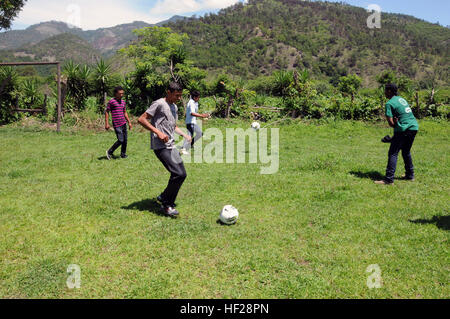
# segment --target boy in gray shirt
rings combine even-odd
[[[191,137],[186,134],[178,128],[177,123],[177,107],[175,103],[179,101],[182,96],[183,88],[177,83],[170,83],[166,97],[153,102],[149,108],[139,119],[139,123],[145,128],[151,132],[151,148],[157,157],[171,174],[168,185],[164,192],[157,198],[162,205],[165,214],[172,217],[176,217],[180,214],[175,208],[175,202],[180,189],[187,176],[183,162],[179,153],[175,147],[174,132],[184,137],[187,141],[191,142]]]

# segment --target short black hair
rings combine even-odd
[[[191,94],[192,97],[195,98],[196,98],[200,97],[200,93],[197,91],[192,91]]]
[[[398,88],[396,84],[390,83],[391,84],[386,84],[385,89],[387,91],[389,91],[395,95],[399,94],[398,93]]]
[[[178,92],[183,91],[183,86],[182,88],[181,84],[175,82],[171,82],[168,87],[168,91],[173,92],[177,91]]]
[[[114,95],[118,93],[120,91],[124,91],[123,87],[119,86],[115,87],[113,92],[114,94]]]

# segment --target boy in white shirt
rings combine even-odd
[[[197,124],[197,118],[209,118],[211,114],[202,114],[198,113],[199,108],[198,103],[200,99],[200,93],[197,91],[193,91],[191,94],[191,98],[187,105],[186,114],[186,126],[189,133],[192,138],[191,142],[186,141],[183,147],[180,152],[183,155],[189,155],[188,150],[193,147],[195,142],[199,140],[203,135],[202,131]],[[195,137],[193,136],[195,132]]]

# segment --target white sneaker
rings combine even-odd
[[[189,151],[188,153],[186,149],[182,148],[180,151],[180,154],[183,155],[189,155]]]

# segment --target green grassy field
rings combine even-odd
[[[32,128],[1,127],[0,133],[0,297],[5,298],[446,298],[450,297],[449,211],[450,143],[448,122],[423,121],[413,150],[417,179],[414,183],[400,180],[393,186],[375,186],[372,180],[383,175],[387,159],[387,146],[379,140],[390,131],[385,125],[338,121],[329,123],[293,122],[280,126],[280,171],[274,175],[260,175],[260,164],[186,164],[188,176],[178,198],[179,219],[171,219],[160,215],[153,200],[167,184],[168,174],[149,148],[149,134],[136,131],[130,135],[128,160],[104,161],[104,152],[114,141],[114,133],[84,131],[56,133]],[[225,204],[232,204],[240,210],[240,219],[235,226],[223,226],[217,223],[219,211]],[[75,263],[81,267],[81,289],[69,290],[66,285],[67,266]],[[381,268],[382,289],[369,289],[366,283],[370,274],[365,271],[373,263]],[[225,122],[210,121],[206,127],[216,126],[224,130]],[[235,122],[231,126],[248,127],[249,123]],[[400,158],[398,176],[405,172]]]

